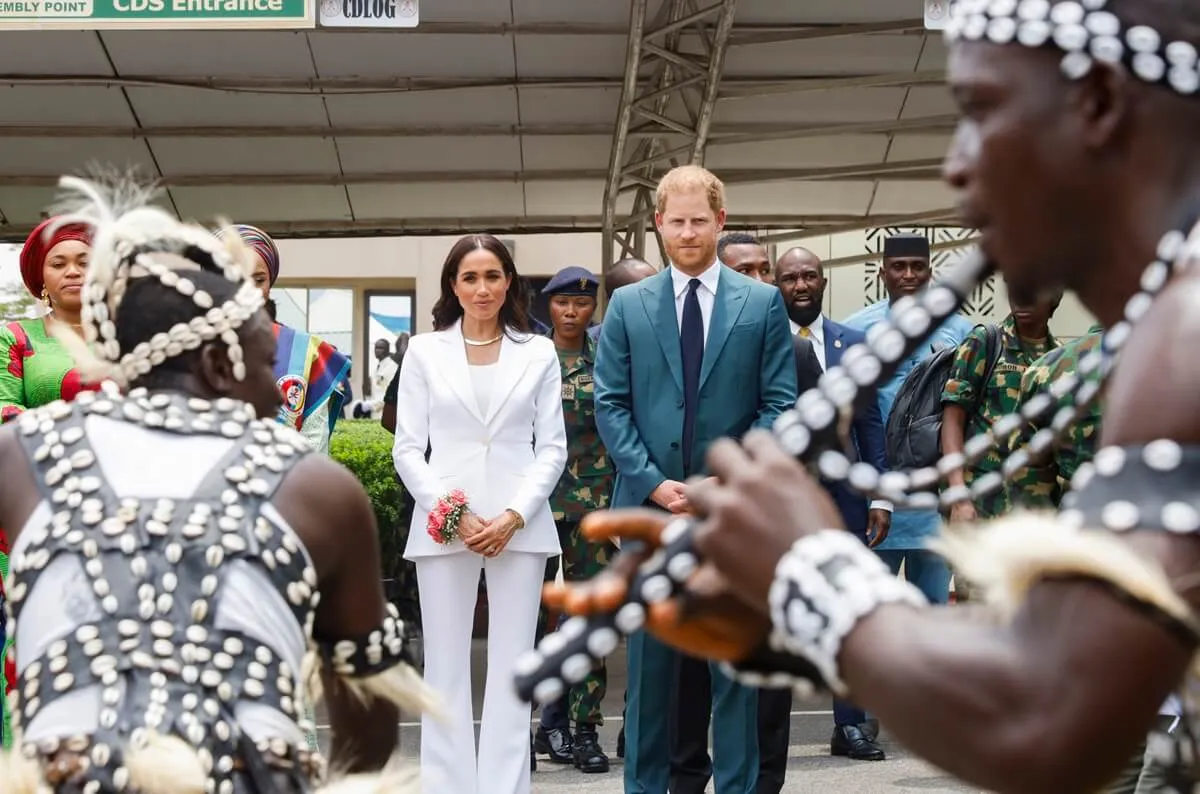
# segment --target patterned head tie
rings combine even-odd
[[[274,285],[278,278],[280,270],[280,256],[276,243],[267,233],[257,227],[246,224],[235,224],[218,232],[218,236],[225,238],[231,234],[236,234],[245,246],[259,256],[267,267],[270,286]]]
[[[1096,61],[1124,64],[1140,79],[1148,83],[1167,86],[1184,96],[1193,96],[1200,87],[1197,47],[1186,41],[1167,41],[1156,29],[1145,25],[1126,26],[1113,12],[1106,10],[1107,0],[1065,0],[1055,3],[1050,0],[956,0],[951,7],[945,34],[947,41],[985,41],[997,44],[1017,43],[1033,48],[1051,45],[1065,52],[1060,68],[1069,79],[1079,79],[1088,74]]]
[[[59,183],[65,194],[55,226],[82,225],[92,230],[92,248],[84,286],[81,317],[84,337],[91,349],[65,338],[76,358],[93,378],[110,378],[123,386],[146,374],[166,360],[219,338],[227,347],[235,378],[243,380],[247,371],[237,329],[263,307],[263,296],[251,281],[251,259],[234,234],[223,241],[199,226],[181,223],[156,206],[149,205],[150,192],[127,183],[105,186],[75,177],[63,177]],[[130,278],[155,277],[164,286],[192,299],[197,313],[188,323],[180,323],[125,351],[117,339],[116,322]],[[214,305],[214,299],[186,276],[187,268],[171,266],[171,262],[214,273],[239,286],[233,298],[222,305]]]

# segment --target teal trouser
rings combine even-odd
[[[625,728],[626,750],[624,773],[625,794],[666,794],[670,772],[669,763],[668,712],[671,706],[671,690],[676,652],[641,630],[628,638],[628,681]],[[717,792],[721,794],[754,794],[759,768],[757,737],[757,690],[738,685],[723,674],[715,664],[710,664],[712,684],[713,776]],[[689,693],[681,692],[679,697],[687,697]]]

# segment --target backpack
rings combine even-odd
[[[885,435],[886,453],[889,465],[894,470],[908,470],[933,466],[941,458],[942,396],[958,347],[950,346],[938,350],[914,367],[907,376],[899,389],[886,425]],[[1001,330],[996,324],[982,325],[986,330],[986,347],[989,363],[983,382],[984,386],[989,383],[1001,352]],[[978,389],[971,413],[977,410],[986,389]]]

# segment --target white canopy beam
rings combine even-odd
[[[453,235],[484,231],[500,234],[526,233],[599,232],[602,228],[601,216],[520,216],[401,218],[382,218],[282,221],[266,217],[253,217],[244,221],[260,227],[277,238],[322,237],[330,236]],[[733,230],[793,229],[803,226],[811,231],[800,235],[791,232],[788,239],[819,234],[821,229],[852,229],[915,223],[915,219],[897,223],[897,216],[877,216],[871,217],[828,215],[739,215],[732,219],[727,228]],[[0,215],[0,242],[22,242],[34,228],[28,224],[7,224]],[[201,223],[213,219],[197,218]]]
[[[54,125],[12,123],[0,125],[0,138],[100,138],[123,139],[184,138],[378,138],[553,136],[607,136],[613,131],[610,124],[553,124],[385,126],[360,125],[335,127],[316,125],[276,125],[152,126]],[[938,132],[952,129],[957,120],[954,116],[943,115],[920,118],[833,124],[749,123],[714,125],[709,134],[708,147],[752,142],[828,136]],[[662,133],[653,129],[635,128],[629,131],[628,138],[660,137]]]
[[[489,182],[517,183],[527,182],[569,182],[605,179],[607,172],[591,169],[547,169],[515,171],[419,171],[351,173],[270,173],[186,174],[166,176],[156,182],[164,187],[260,186],[269,185],[317,186],[337,186],[379,184]],[[819,181],[845,179],[881,179],[892,178],[908,180],[937,179],[941,159],[923,159],[886,163],[872,162],[813,168],[766,168],[722,169],[720,178],[728,184],[761,184],[783,181]],[[0,174],[0,187],[52,187],[58,184],[59,174],[20,175]],[[656,166],[650,165],[638,174],[622,175],[622,190],[652,193],[655,179],[644,174]],[[640,222],[646,219],[642,216],[633,220]]]

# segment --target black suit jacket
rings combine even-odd
[[[798,334],[792,334],[798,389],[797,394],[802,394],[808,390],[817,386],[823,372],[811,340]]]
[[[794,350],[799,396],[811,388],[816,388],[823,372],[811,339],[793,333]],[[826,483],[826,487],[837,502],[846,522],[856,527],[860,524],[865,528],[867,518],[866,514],[867,500],[844,483]],[[854,463],[861,460],[862,456],[853,442],[848,449],[843,450]]]

